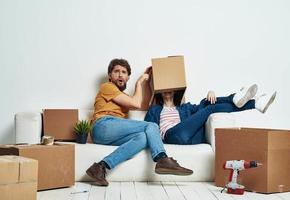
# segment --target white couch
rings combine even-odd
[[[236,127],[236,123],[234,115],[229,113],[217,113],[210,116],[206,124],[206,139],[209,144],[187,145],[172,145],[164,144],[168,155],[174,157],[181,165],[190,168],[195,172],[192,175],[186,176],[158,175],[154,173],[154,169],[155,165],[151,159],[150,154],[148,150],[143,150],[131,159],[118,165],[115,169],[108,172],[107,179],[110,181],[214,181],[214,175],[215,142],[214,133],[214,129],[220,127]],[[75,144],[75,177],[76,181],[88,181],[92,180],[85,174],[86,169],[94,162],[97,162],[117,148],[116,146],[110,146],[86,143],[88,144]],[[15,121],[16,143],[27,143],[31,144],[40,143],[42,124],[41,112],[26,113],[17,113],[15,116]],[[131,111],[129,117],[130,119],[143,120],[145,112],[139,111]],[[79,110],[79,119],[87,119],[91,114],[91,110]]]

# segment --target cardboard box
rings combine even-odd
[[[17,156],[0,156],[0,198],[7,200],[20,200],[24,199],[31,200],[37,200],[37,185],[38,161],[33,159],[26,158]]]
[[[215,178],[215,182],[217,186],[224,187],[229,180],[230,170],[223,169],[224,162],[228,160],[254,160],[264,164],[256,168],[246,169],[240,172],[238,179],[240,184],[244,185],[246,190],[264,193],[269,193],[290,191],[290,131],[288,130],[260,129],[248,128],[227,128],[223,129],[215,129],[216,145]]]
[[[169,56],[171,57],[160,58],[156,58],[152,59],[152,85],[153,93],[152,97],[150,101],[150,104],[154,103],[154,99],[155,95],[162,92],[171,90],[178,91],[178,101],[181,102],[184,97],[184,93],[186,89],[186,83],[184,61],[184,57],[182,56]]]
[[[75,141],[74,127],[78,120],[78,110],[76,109],[44,109],[43,112],[43,129],[44,135],[46,135],[53,136],[55,140],[70,141]]]
[[[55,188],[66,187],[74,185],[75,179],[75,152],[73,144],[57,144],[53,145],[0,145],[0,155],[17,155],[38,160],[38,190],[42,190]]]

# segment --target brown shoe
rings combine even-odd
[[[96,184],[96,185],[101,186],[108,186],[108,183],[106,179],[105,180],[106,170],[105,166],[102,165],[98,163],[94,163],[93,165],[89,167],[86,171],[87,175],[94,179]]]
[[[177,163],[177,161],[170,157],[165,157],[167,158],[162,158],[158,160],[155,168],[155,172],[158,174],[163,174],[180,175],[190,175],[194,172],[192,170],[182,167]]]

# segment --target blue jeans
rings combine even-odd
[[[154,123],[134,120],[124,119],[111,116],[105,116],[95,122],[93,126],[92,134],[92,138],[94,143],[99,144],[119,146],[117,149],[103,159],[109,166],[112,170],[118,164],[131,158],[136,154],[147,147],[149,147],[151,154],[152,160],[160,153],[165,151],[162,140],[160,136],[159,129],[158,125]]]
[[[237,108],[233,103],[233,98],[234,94],[224,97],[218,97],[216,104],[210,104],[210,102],[205,99],[202,100],[198,106],[197,112],[196,112],[186,119],[182,121],[178,124],[168,130],[167,131],[164,140],[165,143],[172,144],[197,144],[205,142],[205,124],[208,118],[212,113],[223,112],[235,112],[242,111],[255,108],[255,100],[251,100],[246,103],[242,108]]]

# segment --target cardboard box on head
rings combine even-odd
[[[152,93],[150,101],[150,105],[155,104],[156,102],[156,96],[160,95],[162,92],[171,91],[175,91],[175,102],[180,103],[184,102],[184,95],[186,88],[186,80],[184,62],[184,57],[182,56],[168,56],[170,57],[160,58],[153,58],[152,61],[152,81],[151,83]]]

